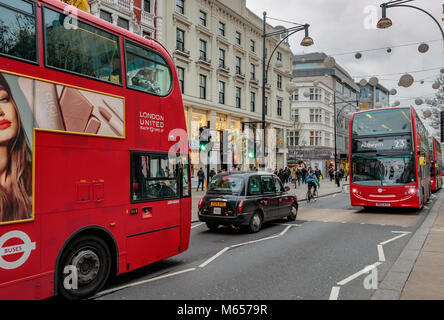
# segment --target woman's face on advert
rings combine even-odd
[[[14,105],[13,101],[6,90],[0,85],[0,145],[6,144],[16,137],[18,129],[18,123],[16,109]]]

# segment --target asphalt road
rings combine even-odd
[[[376,264],[372,274],[380,283],[407,243],[412,234],[421,224],[429,209],[407,211],[390,209],[366,210],[351,207],[348,194],[343,193],[321,198],[314,203],[301,202],[297,220],[292,223],[282,220],[264,225],[260,233],[250,234],[243,230],[221,227],[216,231],[210,231],[203,223],[193,223],[190,244],[187,252],[113,279],[103,291],[97,295],[97,299],[197,300],[251,300],[344,299],[361,300],[369,299],[375,290],[364,288],[364,280],[374,285],[369,279],[370,273],[363,273],[364,268]]]

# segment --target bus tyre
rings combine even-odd
[[[206,222],[206,226],[212,231],[214,231],[218,229],[219,226],[220,225],[214,222]]]
[[[295,221],[297,217],[298,209],[297,205],[296,204],[292,204],[292,206],[290,208],[290,213],[288,217],[288,220],[291,221]]]
[[[58,291],[61,296],[70,300],[79,300],[91,296],[103,287],[109,277],[111,266],[111,253],[106,243],[101,238],[91,235],[79,237],[69,244],[61,256],[59,266],[57,278]]]
[[[252,233],[256,233],[261,229],[262,223],[262,217],[260,212],[256,211],[252,216],[249,223],[249,231]]]

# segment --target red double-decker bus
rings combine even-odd
[[[110,275],[118,275],[185,251],[189,244],[191,219],[191,194],[188,146],[184,110],[176,71],[169,53],[157,41],[143,38],[56,0],[0,0],[0,23],[2,32],[0,36],[0,299],[41,299],[55,295],[76,299],[92,295],[105,284]]]
[[[434,137],[429,136],[429,140],[431,157],[430,177],[431,175],[431,189],[433,193],[441,189],[443,183],[442,170],[442,158],[441,143]]]
[[[428,139],[428,133],[413,107],[388,108],[375,109],[354,113],[351,120],[350,137],[350,151],[349,155],[350,167],[350,197],[352,206],[377,207],[399,207],[422,208],[429,199],[431,194],[430,179],[430,154]]]

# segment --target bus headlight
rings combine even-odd
[[[411,188],[410,190],[409,188],[409,193],[411,194],[415,194],[416,193],[416,189],[415,188]]]

